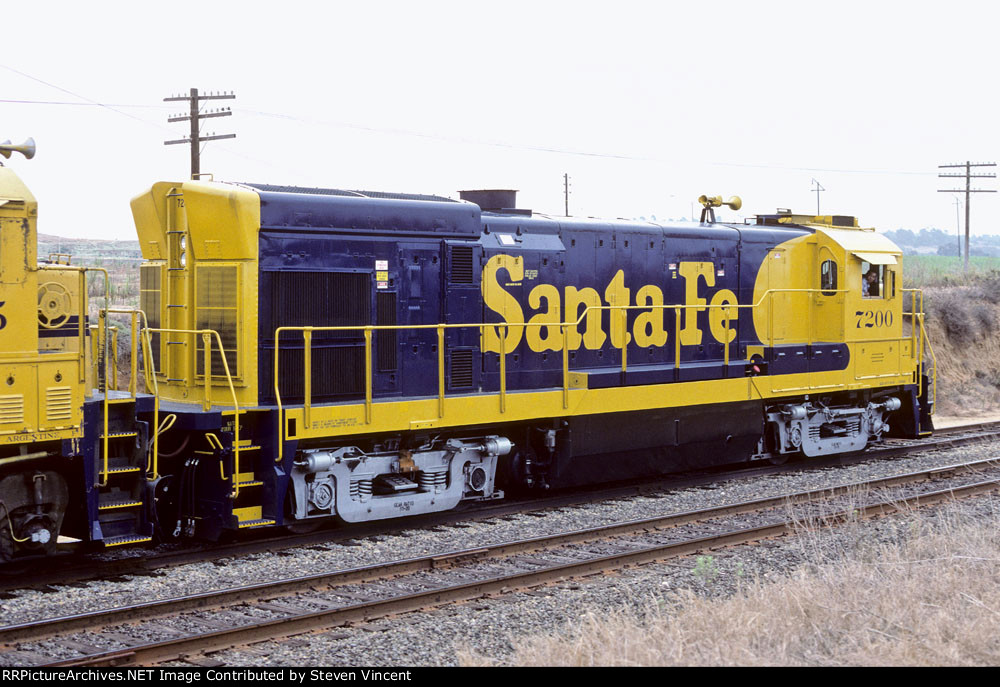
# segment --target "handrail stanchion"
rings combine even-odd
[[[933,347],[930,341],[926,336],[926,332],[924,332],[924,337],[927,341],[928,350],[931,357],[933,368],[931,379],[929,382],[931,389],[931,415],[933,415],[936,409],[937,374],[937,362]],[[923,313],[921,313],[921,328],[923,332]]]
[[[158,437],[160,433],[159,416],[159,397],[158,388],[155,372],[152,368],[152,348],[149,328],[144,311],[133,309],[107,309],[108,313],[130,314],[132,335],[131,346],[131,376],[129,392],[134,400],[138,392],[138,352],[142,350],[145,391],[151,391],[153,398],[153,426],[155,430],[152,437],[152,460],[147,462],[147,480],[154,480],[158,478]],[[142,322],[141,328],[138,321],[141,316]],[[151,466],[152,474],[148,474]]]
[[[725,327],[723,336],[726,340],[723,342],[724,354],[725,376],[728,377],[729,373],[730,353],[730,346],[729,335],[730,329],[729,327],[730,323],[729,308],[728,306],[723,309]]]
[[[118,329],[116,325],[115,327],[111,329],[112,334],[111,339],[112,343],[111,368],[111,381],[110,388],[117,391],[118,381]]]
[[[567,325],[561,325],[563,337],[563,405],[564,409],[569,409],[569,331]]]
[[[207,412],[211,407],[211,378],[212,374],[210,365],[211,361],[211,337],[206,331],[202,331],[202,335],[204,351],[204,392],[203,409]]]
[[[445,355],[444,349],[445,337],[444,324],[439,324],[437,328],[437,342],[438,354],[437,358],[438,368],[438,414],[439,418],[443,418],[445,413]]]
[[[627,370],[627,348],[629,336],[627,325],[627,310],[623,308],[620,308],[622,323],[622,349],[621,370],[624,374]]]
[[[144,376],[147,388],[151,387],[148,380],[152,379],[152,385],[154,404],[154,423],[153,444],[152,475],[150,479],[155,479],[159,478],[158,467],[159,406],[158,382],[155,377],[155,370],[153,370],[151,337],[143,312],[144,326],[142,332],[144,348]]]
[[[279,386],[279,355],[280,335],[284,328],[280,327],[275,330],[274,343],[273,381],[277,413],[278,425],[278,449],[276,463],[281,463],[283,459],[283,448],[286,437],[286,432],[285,413],[282,403]]]
[[[137,395],[138,357],[139,348],[137,339],[138,335],[138,312],[133,310],[131,314],[130,331],[130,376],[129,391],[132,398],[135,399]]]
[[[370,325],[365,327],[364,331],[365,345],[365,420],[366,424],[371,424],[372,420],[372,329]]]
[[[304,344],[304,378],[303,382],[304,394],[303,421],[306,428],[311,427],[312,385],[312,376],[311,372],[312,360],[312,329],[308,327],[303,330]]]
[[[103,367],[102,425],[103,429],[102,434],[103,469],[102,480],[99,484],[100,487],[107,486],[109,477],[109,406],[108,365],[107,328],[106,330],[107,316],[106,310],[100,310],[99,315],[99,341],[101,349],[101,357],[102,365],[98,367],[98,382]]]
[[[233,446],[234,450],[234,465],[232,475],[232,482],[233,486],[232,497],[235,501],[239,494],[240,444],[239,430],[240,426],[240,410],[227,359],[220,335],[214,330],[201,330],[214,337],[220,349],[220,355],[233,402],[234,436]],[[210,368],[206,368],[206,377],[210,372]]]
[[[507,325],[502,325],[498,328],[501,333],[499,340],[499,346],[500,390],[499,408],[501,413],[505,413],[506,381],[506,341]]]
[[[680,342],[681,324],[681,306],[675,306],[675,371],[680,369],[681,363],[681,346]]]
[[[86,353],[87,348],[86,341],[88,313],[87,308],[86,298],[79,298],[78,328],[79,346],[79,372],[81,377],[78,381],[85,383],[87,374]],[[79,271],[79,294],[88,294],[86,275],[86,270]]]

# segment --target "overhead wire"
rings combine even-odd
[[[285,113],[274,112],[235,105],[231,110],[261,117],[281,119],[308,125],[352,129],[377,134],[399,135],[452,143],[594,158],[658,163],[663,164],[677,162],[665,158],[590,151],[445,135],[400,128],[375,127],[351,122],[311,119]],[[119,108],[166,109],[165,105],[102,103],[8,66],[0,64],[5,69],[81,99],[85,102],[0,99],[2,103],[102,107],[140,122],[173,132],[173,130],[123,111]],[[707,161],[702,164],[710,166],[849,174],[932,176],[937,173],[931,171],[878,169],[854,169],[728,162],[724,161]],[[236,156],[273,167],[273,163],[238,152],[225,145],[218,145],[219,149]]]

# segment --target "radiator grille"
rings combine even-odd
[[[271,317],[274,328],[285,326],[361,326],[371,324],[371,276],[367,273],[297,271],[271,272]],[[314,342],[324,340],[363,339],[363,333],[359,331],[314,332]]]
[[[47,426],[62,424],[66,424],[72,420],[73,410],[73,403],[72,388],[68,386],[62,387],[49,387],[46,394],[46,422]]]
[[[367,272],[282,271],[269,273],[271,300],[271,331],[281,326],[363,326],[372,324],[372,291],[371,274]],[[361,397],[364,393],[365,348],[363,330],[315,331],[312,335],[312,399],[317,402]],[[304,366],[303,337],[299,331],[282,334],[280,358],[280,388],[283,401],[301,402],[304,397]],[[383,358],[387,351],[395,355],[395,345],[384,345],[385,334],[377,331],[373,339],[375,365],[394,362]],[[270,386],[273,378],[273,351],[261,358],[262,379]],[[379,294],[393,297],[392,305],[378,298],[377,309],[395,312],[395,294]]]
[[[312,402],[341,400],[362,396],[364,392],[364,345],[337,345],[324,347],[314,347],[312,351]],[[280,388],[282,401],[288,403],[301,403],[304,398],[304,355],[301,348],[286,348],[284,342],[280,352]],[[273,353],[260,361],[265,380],[273,380]]]
[[[238,265],[224,265],[220,266],[198,265],[196,269],[197,294],[196,301],[196,329],[212,329],[218,333],[225,351],[230,373],[234,378],[239,377],[238,362],[238,292],[239,282]],[[211,345],[211,375],[225,377],[225,368],[218,350],[218,342],[213,338]],[[196,369],[198,375],[204,375],[204,343],[201,336],[196,336]]]

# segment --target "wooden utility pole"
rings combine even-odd
[[[965,242],[964,271],[968,271],[969,266],[970,244],[970,194],[981,192],[996,192],[996,189],[971,189],[971,178],[996,178],[995,173],[983,174],[971,174],[972,167],[996,167],[996,163],[974,163],[968,162],[948,165],[939,165],[939,168],[965,168],[965,174],[955,174],[939,173],[938,177],[947,178],[965,178],[966,182],[965,189],[939,189],[938,192],[965,193]]]
[[[818,217],[820,214],[820,192],[826,190],[814,177],[812,180],[812,184],[815,184],[815,188],[813,190],[817,196],[817,209],[816,213]]]
[[[569,180],[568,173],[564,173],[564,190],[565,212],[565,216],[569,216],[568,200],[569,194]]]
[[[206,100],[235,99],[233,92],[216,94],[200,95],[197,88],[191,88],[189,96],[173,96],[164,98],[164,102],[189,101],[189,114],[169,117],[168,122],[190,121],[190,132],[188,138],[175,140],[165,141],[164,145],[185,144],[190,144],[191,150],[191,179],[197,179],[200,175],[200,161],[201,143],[212,140],[235,138],[237,134],[209,135],[200,135],[200,120],[209,118],[229,116],[233,113],[229,108],[201,113],[199,103]]]

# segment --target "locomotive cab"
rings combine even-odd
[[[813,456],[860,449],[892,430],[891,417],[911,417],[911,431],[929,431],[932,403],[920,389],[928,387],[922,367],[924,339],[917,323],[920,313],[904,312],[904,291],[901,284],[902,253],[889,239],[871,229],[859,228],[855,217],[783,216],[777,221],[809,227],[812,232],[783,243],[769,252],[765,268],[758,273],[754,300],[772,300],[768,307],[755,310],[755,323],[760,339],[774,341],[774,357],[786,365],[798,365],[810,374],[809,386],[793,388],[779,377],[772,377],[771,392],[777,396],[794,393],[808,394],[792,403],[773,404],[767,410],[767,449],[778,454],[801,452]],[[909,334],[903,332],[907,316],[912,323]]]

